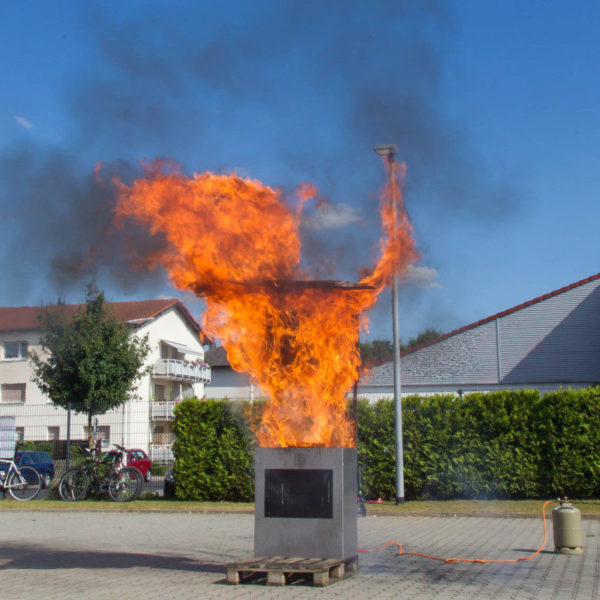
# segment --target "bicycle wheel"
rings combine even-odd
[[[112,474],[109,481],[108,488],[108,493],[111,499],[116,502],[127,502],[135,499],[140,495],[143,484],[143,477],[141,473],[137,468],[128,466]]]
[[[14,500],[25,501],[33,499],[39,493],[42,484],[40,475],[37,470],[29,466],[25,466],[16,471],[12,471],[8,479],[7,484],[9,494]]]
[[[87,473],[84,469],[78,468],[74,468],[65,473],[59,482],[58,491],[61,498],[66,501],[77,501],[84,500],[87,496],[89,488],[89,478]]]

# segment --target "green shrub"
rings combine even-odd
[[[565,390],[540,397],[537,391],[505,391],[467,394],[460,398],[454,395],[414,396],[403,398],[403,436],[405,497],[409,499],[492,498],[520,498],[545,497],[558,494],[582,497],[598,496],[600,492],[600,387],[582,390]],[[363,489],[368,497],[392,499],[395,495],[394,401],[385,399],[371,405],[361,400],[358,407],[358,452],[363,471]]]
[[[166,474],[170,467],[166,465],[158,464],[152,461],[150,469],[152,475],[157,476],[163,476]]]
[[[233,403],[223,400],[209,400],[201,401],[195,398],[189,398],[176,405],[175,412],[174,431],[176,435],[176,441],[174,446],[175,464],[176,496],[183,500],[213,500],[248,501],[253,498],[253,464],[250,441],[244,430],[235,420]]]
[[[497,498],[532,498],[565,495],[580,497],[596,497],[600,495],[600,387],[582,390],[567,390],[539,396],[537,391],[504,391],[466,394],[461,398],[454,395],[414,396],[403,398],[404,481],[406,499]],[[251,500],[253,495],[253,439],[248,423],[256,421],[262,405],[225,401],[188,399],[176,407],[175,473],[178,498],[201,500]],[[392,499],[395,495],[394,401],[385,399],[371,405],[365,400],[358,401],[358,456],[362,471],[362,486],[366,497]]]
[[[58,485],[59,484],[55,483],[49,487],[45,496],[46,501],[47,500],[60,500],[62,499],[58,491]]]
[[[71,466],[77,466],[84,463],[86,459],[86,456],[83,451],[82,447],[78,446],[71,446],[70,451],[70,462]]]
[[[31,451],[36,450],[45,451],[51,455],[52,455],[53,451],[53,445],[52,441],[33,441],[19,440],[16,445],[16,450],[21,451]]]
[[[389,499],[395,496],[395,456],[394,433],[394,417],[393,402],[389,400],[381,400],[375,404],[370,404],[365,400],[360,399],[358,403],[358,442],[357,447],[359,463],[362,469],[362,487],[364,495],[369,498],[381,498]]]
[[[600,493],[600,387],[581,390],[568,390],[546,394],[543,398],[542,426],[543,430],[542,446],[543,450],[542,470],[543,482],[548,494],[581,497],[598,497]]]

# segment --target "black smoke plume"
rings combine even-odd
[[[102,68],[70,74],[63,97],[71,119],[63,142],[53,145],[37,142],[33,131],[27,140],[13,140],[0,149],[0,223],[5,241],[0,259],[5,279],[14,282],[3,293],[2,303],[29,303],[39,301],[41,283],[47,299],[81,288],[81,282],[96,277],[101,285],[131,293],[168,292],[162,272],[149,270],[143,259],[165,242],[135,230],[115,230],[112,221],[113,190],[106,182],[114,172],[127,182],[138,173],[140,158],[171,157],[189,171],[236,171],[291,190],[298,182],[311,180],[330,201],[308,209],[304,230],[304,263],[315,275],[356,279],[359,266],[371,264],[380,229],[377,211],[378,191],[386,174],[371,147],[381,143],[397,143],[408,168],[407,203],[418,224],[436,220],[504,218],[514,210],[516,193],[509,185],[494,181],[470,144],[462,126],[445,117],[442,108],[446,59],[457,25],[446,2],[401,0],[260,2],[227,2],[204,10],[191,3],[151,2],[144,13],[114,15],[100,5],[81,5],[81,26],[87,29],[90,49],[102,56]],[[416,233],[428,247],[436,247],[424,228]],[[93,174],[98,160],[109,164],[101,172],[102,184]],[[126,258],[138,255],[137,269]]]

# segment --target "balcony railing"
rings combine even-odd
[[[176,402],[174,401],[154,401],[150,403],[151,405],[151,418],[154,420],[173,420],[174,416],[173,412]]]
[[[211,381],[211,373],[210,366],[203,363],[198,364],[176,359],[160,359],[153,365],[152,376],[167,379],[187,382],[208,383]]]
[[[151,445],[149,449],[150,451],[150,457],[151,461],[159,464],[168,465],[173,465],[174,461],[174,456],[172,450],[170,446],[163,446]]]
[[[157,447],[162,446],[166,446],[171,447],[175,441],[176,437],[173,432],[162,432],[156,433],[153,434],[152,445]]]

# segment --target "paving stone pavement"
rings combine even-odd
[[[600,521],[583,520],[583,532],[586,549],[584,556],[554,555],[551,532],[545,550],[535,559],[515,564],[450,564],[409,556],[397,557],[393,546],[373,554],[359,554],[359,574],[321,589],[302,584],[278,588],[255,583],[236,586],[225,584],[225,567],[227,563],[253,557],[253,516],[232,514],[162,513],[0,511],[0,597],[15,600],[88,600],[102,599],[129,600],[273,598],[410,599],[600,599]],[[528,555],[540,546],[543,535],[541,519],[527,519],[412,517],[367,517],[358,520],[359,546],[373,548],[391,539],[401,542],[406,552],[474,558],[516,558]]]

